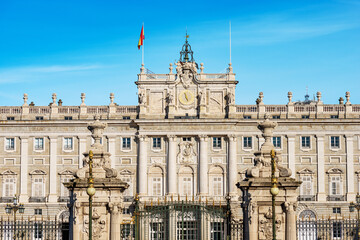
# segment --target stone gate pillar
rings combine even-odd
[[[106,123],[100,123],[98,116],[95,122],[89,124],[88,129],[92,132],[92,136],[95,140],[90,149],[93,153],[93,169],[94,187],[97,191],[93,197],[92,212],[92,231],[93,239],[100,240],[120,240],[120,226],[122,214],[123,202],[123,192],[129,185],[118,178],[117,171],[111,167],[110,153],[104,151],[100,140],[103,136],[103,132],[106,127]],[[64,185],[76,194],[74,231],[73,236],[73,240],[87,240],[89,232],[89,197],[86,192],[88,187],[89,167],[89,154],[87,151],[84,155],[84,166],[76,172],[74,180]]]
[[[259,123],[258,128],[262,131],[262,135],[265,139],[264,143],[261,147],[260,151],[256,152],[254,160],[255,166],[248,169],[246,179],[241,182],[237,183],[237,187],[243,191],[248,191],[251,198],[248,211],[249,217],[249,235],[250,240],[265,240],[272,239],[272,196],[270,192],[271,185],[271,152],[274,148],[272,141],[273,133],[273,129],[277,126],[276,122],[270,121],[270,115],[266,114],[265,121]],[[291,177],[291,170],[280,165],[281,161],[281,155],[277,152],[275,159],[277,167],[275,174],[278,178],[278,183],[279,193],[275,199],[275,210],[276,230],[277,240],[292,240],[296,239],[296,217],[295,212],[297,204],[297,189],[302,183]]]

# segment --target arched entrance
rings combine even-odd
[[[301,240],[317,240],[317,231],[316,218],[316,214],[311,210],[307,209],[302,211],[299,215],[298,228],[298,239]]]

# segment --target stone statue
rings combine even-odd
[[[173,98],[174,100],[173,94],[170,90],[167,94],[166,98],[166,102],[170,105],[173,104]]]
[[[234,94],[230,91],[229,91],[226,96],[227,104],[230,105],[234,104]]]
[[[198,97],[199,105],[205,105],[206,103],[205,97],[206,93],[204,91],[203,89],[203,91],[199,91]]]
[[[146,104],[146,97],[144,92],[143,91],[139,91],[138,97],[138,101],[140,105],[142,105]]]

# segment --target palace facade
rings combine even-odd
[[[299,194],[298,216],[310,215],[318,217],[339,214],[349,214],[349,204],[360,190],[360,105],[350,103],[350,93],[346,92],[345,99],[339,98],[339,104],[324,104],[321,99],[321,92],[317,92],[317,100],[294,102],[290,91],[286,105],[266,105],[263,93],[259,94],[255,105],[235,105],[235,89],[238,82],[230,64],[226,74],[207,74],[202,63],[198,66],[193,57],[190,45],[186,41],[181,52],[180,59],[173,67],[171,63],[167,74],[152,74],[142,65],[136,83],[138,90],[138,106],[123,106],[116,104],[114,94],[110,93],[110,103],[106,106],[86,106],[85,94],[81,93],[81,104],[77,106],[63,106],[56,94],[52,94],[52,103],[48,106],[35,106],[27,101],[29,97],[24,93],[24,104],[20,106],[0,106],[0,214],[5,216],[5,206],[16,194],[25,206],[25,215],[33,217],[39,215],[58,216],[66,212],[69,193],[62,183],[70,181],[77,170],[83,166],[83,153],[89,150],[93,140],[86,126],[98,115],[108,126],[101,141],[105,150],[111,153],[111,167],[118,170],[118,176],[131,186],[124,192],[124,213],[128,215],[135,193],[145,202],[163,201],[167,198],[203,200],[211,201],[217,205],[226,203],[225,197],[230,195],[235,214],[240,215],[240,191],[235,184],[245,178],[246,170],[254,165],[254,153],[259,150],[264,140],[257,126],[267,113],[279,124],[274,131],[273,144],[284,165],[291,169],[293,178],[302,181]]]

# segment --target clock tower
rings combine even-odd
[[[149,71],[142,65],[140,73],[136,82],[138,87],[139,109],[139,119],[162,119],[211,118],[225,118],[230,117],[235,111],[235,87],[238,82],[235,79],[235,74],[234,74],[230,63],[226,73],[220,74],[210,74],[204,73],[204,66],[201,62],[200,69],[193,56],[193,52],[186,36],[186,41],[182,48],[179,61],[175,63],[175,67],[170,63],[169,74],[156,74]]]

